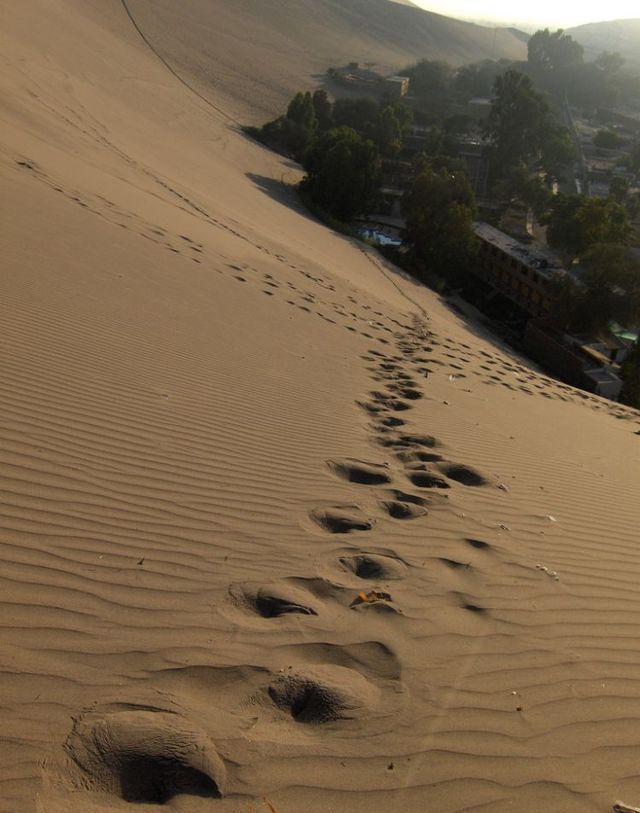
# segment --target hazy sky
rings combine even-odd
[[[416,5],[449,16],[478,20],[494,20],[504,23],[521,22],[545,26],[568,27],[589,22],[621,18],[640,18],[639,0],[610,0],[606,2],[591,0],[538,0],[528,3],[519,3],[512,0],[412,0]]]

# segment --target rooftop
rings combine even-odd
[[[613,372],[603,369],[595,369],[593,370],[585,370],[585,374],[593,380],[601,384],[620,381],[619,377]]]
[[[505,253],[532,269],[536,270],[549,279],[559,272],[566,273],[559,259],[550,251],[539,245],[533,246],[526,245],[489,224],[482,222],[475,222],[474,227],[475,234],[488,243],[495,246]]]

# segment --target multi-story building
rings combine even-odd
[[[480,246],[478,257],[473,269],[474,273],[496,290],[521,307],[532,317],[538,317],[547,313],[550,307],[549,290],[550,281],[555,275],[567,273],[553,254],[541,248],[533,248],[520,242],[487,223],[477,222],[474,226],[475,235],[479,238]]]

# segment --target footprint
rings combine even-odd
[[[381,422],[385,427],[394,428],[405,425],[407,423],[403,419],[393,416],[389,416],[382,419]]]
[[[429,489],[433,488],[444,489],[449,489],[450,485],[442,478],[429,472],[421,471],[416,471],[407,474],[410,481],[416,486],[420,488],[425,488]]]
[[[483,607],[475,603],[471,600],[461,597],[461,602],[460,606],[464,609],[478,615],[483,615],[487,614],[487,610]]]
[[[421,391],[413,388],[395,385],[389,385],[389,389],[395,392],[399,397],[404,398],[410,400],[417,400],[422,399],[423,395]]]
[[[427,515],[427,510],[421,506],[397,500],[395,501],[385,501],[381,502],[381,507],[387,512],[389,516],[395,519],[404,520],[414,519]]]
[[[349,482],[365,485],[377,485],[390,483],[392,479],[387,466],[383,464],[370,463],[356,459],[347,458],[342,460],[328,460],[327,464],[331,471],[337,476]]]
[[[356,531],[368,531],[372,529],[376,521],[366,517],[357,505],[344,505],[325,508],[314,509],[308,513],[312,520],[320,526],[331,533],[344,534]]]
[[[400,436],[401,440],[411,446],[415,446],[431,448],[437,447],[439,444],[437,440],[432,435],[409,434],[404,434]]]
[[[468,570],[473,570],[473,567],[468,563],[463,563],[446,557],[442,557],[438,560],[449,569],[457,570],[461,569]]]
[[[129,803],[163,805],[180,795],[190,795],[209,798],[221,798],[226,776],[225,767],[212,743],[205,733],[191,726],[177,714],[146,708],[138,710],[119,711],[101,716],[91,714],[77,720],[65,745],[67,753],[83,772],[82,784],[92,789],[110,793]]]
[[[309,601],[309,596],[302,590],[287,584],[275,584],[266,585],[239,585],[230,587],[230,593],[238,604],[246,606],[262,617],[270,619],[290,614],[311,615],[318,615],[317,611]]]
[[[422,497],[399,490],[395,489],[390,489],[387,493],[395,500],[420,506],[426,505],[427,501]]]
[[[407,565],[401,558],[392,556],[366,552],[340,557],[340,564],[359,578],[369,580],[382,580],[382,581],[403,579],[407,572]]]
[[[404,463],[427,462],[438,462],[443,460],[442,456],[436,453],[425,452],[421,451],[401,451],[396,453],[399,460]]]
[[[460,464],[440,463],[437,468],[447,477],[466,486],[472,486],[476,487],[486,485],[489,481],[478,472],[468,466]]]
[[[472,538],[466,538],[465,542],[472,547],[479,550],[489,550],[493,547],[490,544],[484,541]]]
[[[347,720],[369,716],[369,712],[378,702],[379,690],[357,671],[345,667],[330,665],[291,669],[277,677],[266,690],[273,704],[278,708],[288,713],[297,723],[312,724],[321,724],[342,720]]]
[[[362,409],[370,414],[375,415],[379,413],[387,412],[387,406],[382,404],[371,401],[356,401],[356,404]]]
[[[390,410],[397,411],[405,411],[411,409],[411,406],[412,405],[400,400],[394,400],[387,403]]]

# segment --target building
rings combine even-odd
[[[487,142],[479,138],[459,139],[456,145],[456,156],[464,162],[467,176],[477,201],[483,201],[487,199],[488,195],[489,162],[486,157]]]
[[[544,316],[550,308],[549,287],[551,279],[558,274],[566,274],[559,261],[553,254],[541,248],[533,248],[518,241],[487,223],[477,222],[473,226],[480,243],[479,253],[473,272],[497,291],[525,310],[532,317]]]
[[[346,89],[360,94],[379,98],[386,96],[395,99],[403,99],[408,93],[411,80],[407,77],[394,75],[386,78],[371,69],[363,68],[356,62],[351,62],[346,67],[329,68],[326,75],[334,82]]]
[[[394,98],[402,98],[408,94],[410,82],[409,77],[393,75],[384,79],[384,89],[385,93]]]
[[[555,276],[571,273],[579,280],[579,272],[565,270],[558,259],[546,248],[524,244],[486,223],[476,222],[473,229],[480,242],[479,256],[472,271],[497,294],[501,294],[519,307],[526,315],[526,323],[521,341],[527,353],[550,372],[573,386],[613,400],[619,397],[623,384],[620,374],[620,363],[625,357],[631,343],[609,333],[591,337],[573,336],[560,331],[547,316],[551,305],[551,283]]]
[[[622,389],[623,382],[619,375],[619,365],[611,364],[609,357],[577,337],[560,332],[544,319],[528,321],[524,337],[524,346],[527,353],[546,369],[566,382],[576,387],[613,400],[617,400]]]

